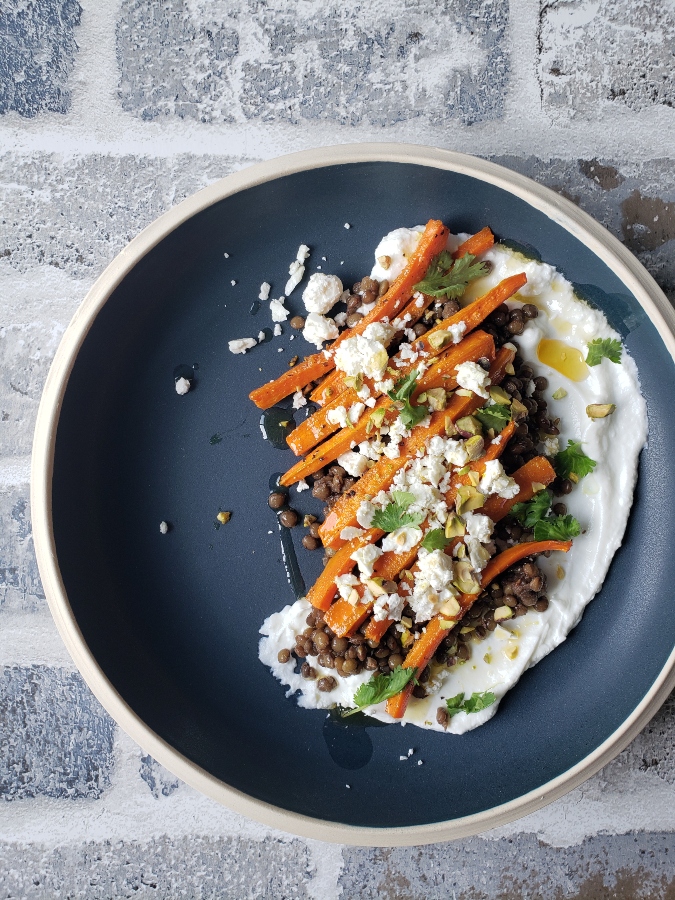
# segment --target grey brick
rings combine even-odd
[[[617,104],[638,111],[658,105],[672,107],[675,100],[675,81],[672,76],[673,56],[675,52],[675,6],[671,0],[657,3],[643,0],[540,0],[539,42],[539,76],[544,107],[555,117],[572,118],[576,116],[596,120],[605,107]]]
[[[608,781],[615,781],[625,770],[634,771],[651,772],[670,785],[675,784],[675,691],[664,704],[656,715],[645,728],[620,755],[602,770],[600,777]]]
[[[71,99],[67,85],[72,69],[76,49],[75,28],[79,24],[82,9],[77,0],[4,0],[0,12],[0,113],[15,111],[26,117],[32,117],[43,111],[66,113],[70,107]]]
[[[72,157],[36,152],[30,156],[0,155],[0,255],[5,263],[22,272],[38,264],[58,267],[73,277],[90,279],[104,268],[129,240],[162,213],[194,192],[233,171],[239,162],[230,157],[181,154],[168,158],[126,155],[120,156],[96,154]]]
[[[101,708],[78,674],[37,665],[4,667],[0,684],[0,799],[15,800],[41,796],[68,798],[98,798],[109,784],[113,760],[114,723]]]
[[[162,836],[147,842],[115,841],[88,842],[79,846],[63,845],[57,848],[11,843],[0,844],[0,895],[4,898],[86,898],[90,900],[107,900],[114,898],[146,897],[233,900],[301,900],[310,896],[307,889],[310,861],[306,845],[298,840],[282,841],[270,838],[260,842],[247,839],[195,835],[186,837]]]
[[[345,866],[339,882],[344,896],[353,896],[363,900],[527,900],[561,900],[568,897],[577,900],[671,900],[675,895],[675,862],[672,833],[641,833],[620,835],[600,835],[591,837],[576,845],[560,848],[545,845],[534,836],[520,835],[516,841],[509,839],[492,840],[477,838],[420,848],[383,849],[347,848],[343,851]]]
[[[28,494],[28,485],[0,492],[0,609],[18,611],[34,611],[44,606],[44,593],[40,580],[34,553],[30,521],[30,508]]]
[[[317,0],[247,0],[198,6],[185,0],[170,0],[159,7],[150,0],[124,0],[117,27],[117,53],[120,72],[119,95],[124,109],[147,121],[170,115],[210,123],[256,120],[298,123],[321,120],[347,125],[368,124],[384,127],[419,117],[434,125],[456,120],[469,124],[502,117],[510,66],[504,43],[508,22],[508,0],[416,0],[393,6],[384,2],[364,4],[356,0],[325,5]]]
[[[180,786],[181,781],[150,756],[148,754],[141,756],[140,765],[140,776],[147,785],[155,799],[162,797],[168,797]]]

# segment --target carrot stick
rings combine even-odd
[[[495,494],[488,498],[482,510],[483,513],[496,522],[504,518],[515,504],[529,500],[541,489],[540,485],[546,486],[554,480],[555,472],[549,460],[545,457],[541,456],[534,458],[515,471],[512,476],[519,486],[519,493],[513,499],[504,499]]]
[[[459,344],[450,346],[439,356],[435,362],[418,380],[413,399],[423,392],[432,388],[441,386],[453,391],[457,386],[455,367],[460,363],[469,360],[475,360],[483,356],[494,360],[494,341],[484,332],[477,330]],[[344,406],[347,411],[355,403],[359,403],[359,398],[355,390],[348,388],[300,424],[287,438],[287,442],[296,455],[308,454],[310,450],[341,427],[329,421],[329,416],[337,407]],[[358,436],[352,427],[349,436],[349,443],[355,442],[359,443],[368,436],[361,428]],[[366,410],[363,424],[367,427],[370,410]],[[393,401],[389,401],[388,406],[393,405]]]
[[[366,640],[377,642],[379,643],[386,632],[392,623],[392,621],[387,619],[376,621],[375,619],[371,618],[364,633]]]
[[[308,359],[314,361],[307,366],[300,364],[294,368],[295,378],[290,378],[290,372],[285,372],[276,380],[253,391],[249,396],[259,407],[265,409],[334,368],[333,351],[343,340],[363,332],[370,323],[386,318],[393,319],[412,294],[414,285],[423,278],[431,261],[446,246],[448,230],[439,220],[430,220],[427,225],[407,265],[385,294],[377,302],[374,308],[353,328],[345,331],[337,338],[328,351],[315,354]],[[320,371],[316,371],[320,357],[325,360]]]
[[[492,247],[494,243],[494,236],[489,227],[485,227],[462,243],[453,254],[457,260],[467,254],[471,254],[476,256],[486,251]]]
[[[389,396],[381,396],[373,409],[363,414],[355,425],[345,428],[322,443],[284,474],[280,481],[282,486],[289,486],[310,475],[334,460],[357,444],[368,438],[368,430],[371,414],[377,410],[385,409],[385,418],[382,424],[390,424],[398,415],[398,410]],[[417,386],[418,393],[444,383],[443,375],[453,379],[456,386],[455,367],[463,361],[479,359],[482,355],[491,358],[494,354],[494,343],[492,337],[481,331],[459,344],[450,347],[444,356],[442,365],[439,363],[424,373]]]
[[[372,603],[352,604],[348,601],[340,598],[332,604],[324,616],[324,623],[328,625],[338,638],[353,633],[368,616],[372,608]],[[356,588],[361,597],[363,593],[363,585]]]
[[[355,565],[355,561],[350,558],[352,553],[382,536],[383,532],[375,530],[371,530],[346,543],[331,557],[317,580],[307,594],[307,600],[316,608],[327,611],[337,591],[334,578],[351,572]]]
[[[481,590],[485,589],[496,577],[516,563],[526,557],[547,551],[556,551],[568,552],[572,545],[571,541],[560,541],[549,540],[519,544],[509,548],[491,560],[483,571],[481,578]],[[415,667],[419,674],[428,665],[441,642],[447,633],[446,627],[440,623],[445,620],[436,615],[428,624],[425,631],[415,643],[402,664],[404,668]],[[402,692],[387,701],[386,710],[393,718],[401,719],[404,714],[414,685],[411,681]],[[461,615],[465,614],[481,593],[463,594],[457,598],[462,609]]]
[[[396,472],[406,465],[419,449],[423,449],[427,440],[433,436],[445,433],[447,419],[453,422],[462,417],[471,414],[486,402],[475,395],[469,398],[461,397],[454,394],[445,410],[432,413],[430,425],[425,428],[417,427],[401,445],[399,458],[391,460],[383,456],[362,476],[352,490],[340,497],[319,529],[323,544],[328,547],[338,547],[342,545],[339,536],[343,528],[356,524],[356,513],[362,501],[368,496],[372,497],[380,491],[389,487]],[[505,368],[513,361],[515,354],[513,350],[503,347],[498,352],[490,370],[490,379],[493,384],[497,384],[506,376]]]

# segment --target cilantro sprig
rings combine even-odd
[[[602,339],[598,338],[588,343],[588,352],[586,362],[588,366],[597,366],[605,357],[614,363],[619,364],[621,360],[622,348],[620,341],[613,338],[606,338]]]
[[[417,670],[413,667],[407,668],[398,665],[390,674],[376,674],[367,682],[361,685],[356,692],[353,701],[355,707],[341,712],[342,717],[348,717],[368,707],[387,700],[401,692],[415,675]]]
[[[455,299],[461,297],[470,281],[488,274],[489,266],[482,262],[474,263],[475,256],[466,254],[456,261],[448,251],[443,251],[431,261],[423,280],[415,285],[414,289],[428,296],[438,298]]]
[[[554,467],[558,476],[564,479],[574,476],[577,480],[591,473],[596,465],[596,461],[587,456],[583,451],[581,442],[569,440],[567,448],[559,452],[554,459]]]
[[[525,528],[532,528],[542,519],[547,515],[552,503],[551,495],[547,490],[542,490],[536,494],[528,501],[521,502],[514,504],[510,511],[512,516]]]
[[[504,428],[511,420],[511,408],[505,405],[496,403],[476,410],[473,414],[481,423],[485,428],[492,428],[496,432],[501,432]]]
[[[392,390],[388,392],[388,396],[393,400],[404,404],[399,413],[402,424],[407,428],[411,428],[418,424],[427,416],[429,411],[426,406],[412,404],[410,399],[417,383],[418,375],[418,370],[413,370],[406,376],[398,381]]]
[[[571,515],[550,516],[542,519],[534,524],[534,541],[549,540],[568,540],[578,536],[581,532],[580,522]]]
[[[372,518],[371,527],[390,533],[404,526],[417,526],[425,520],[425,513],[410,513],[405,512],[415,499],[414,494],[404,491],[396,491],[392,493],[393,500],[384,509],[376,511]]]
[[[461,693],[452,698],[446,699],[446,707],[449,717],[461,712],[472,713],[478,712],[491,706],[497,699],[495,695],[489,691],[479,693],[475,691],[470,697],[465,699],[465,694]]]
[[[436,550],[443,550],[451,541],[451,539],[445,536],[445,532],[443,528],[436,528],[428,530],[420,545],[422,549],[432,552]]]

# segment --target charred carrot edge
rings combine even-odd
[[[307,594],[307,600],[316,608],[323,610],[328,609],[337,591],[334,579],[351,571],[356,563],[350,558],[352,553],[382,536],[383,532],[375,530],[371,530],[359,536],[344,544],[329,560],[317,580]]]
[[[391,621],[387,619],[376,621],[375,619],[371,618],[364,633],[365,640],[380,642],[382,638],[391,625]]]
[[[328,625],[337,637],[342,637],[351,633],[367,618],[371,611],[372,603],[359,603],[354,605],[343,599],[337,599],[330,607],[324,616],[324,623]],[[363,591],[363,586],[357,589],[361,597]]]
[[[343,528],[356,523],[355,515],[362,500],[368,495],[373,496],[390,485],[394,476],[425,443],[429,438],[445,432],[447,418],[454,422],[462,416],[469,415],[484,404],[484,400],[474,395],[469,398],[459,397],[455,394],[445,410],[433,413],[429,427],[414,429],[410,437],[403,442],[400,457],[393,460],[383,457],[362,476],[349,494],[341,496],[319,529],[324,546],[335,548],[341,545],[339,535]],[[491,383],[497,384],[505,377],[506,367],[514,360],[515,352],[503,346],[498,352],[490,370]]]
[[[494,236],[489,227],[485,227],[462,243],[457,249],[453,255],[457,259],[469,254],[476,256],[486,251],[492,247],[494,243]]]
[[[413,399],[423,392],[435,387],[447,387],[450,391],[457,386],[455,369],[456,365],[468,359],[477,359],[484,355],[491,361],[494,357],[494,342],[485,332],[475,331],[457,345],[452,345],[433,361],[431,366],[418,381]],[[345,406],[346,410],[354,403],[359,402],[359,397],[354,389],[348,388],[300,424],[287,438],[287,442],[296,455],[308,454],[313,448],[340,428],[339,424],[334,424],[328,421],[329,413],[340,406]],[[354,427],[350,431],[350,442],[364,440],[366,436],[356,436]],[[370,412],[367,408],[364,413],[366,428]]]
[[[557,551],[568,552],[572,545],[572,541],[560,541],[549,540],[519,544],[509,548],[491,560],[483,571],[481,579],[481,589],[484,590],[492,580],[515,563],[528,556],[547,551]],[[441,624],[441,617],[437,616],[428,623],[426,630],[415,643],[403,663],[404,668],[415,667],[419,673],[428,665],[447,631]],[[400,719],[404,714],[414,685],[410,683],[403,691],[387,701],[386,712],[394,718]],[[462,594],[458,599],[464,615],[480,594]]]
[[[390,410],[392,419],[399,414],[392,400],[387,395],[379,398],[374,408],[363,414],[355,425],[345,428],[322,443],[285,473],[280,480],[280,485],[289,486],[305,478],[351,449],[355,445],[367,439],[370,416],[375,410],[386,409],[385,422],[389,422]],[[474,360],[484,356],[492,358],[494,354],[494,342],[492,337],[483,332],[479,332],[466,340],[450,348],[444,356],[442,366],[437,365],[426,372],[420,381],[418,390],[430,389],[444,374],[454,373],[455,366],[470,359]]]
[[[258,407],[265,409],[334,368],[333,351],[344,339],[363,332],[368,324],[386,318],[392,319],[411,295],[413,286],[424,277],[430,262],[445,246],[449,231],[439,220],[429,220],[418,244],[406,267],[371,311],[353,328],[343,332],[331,346],[328,357],[323,353],[315,354],[294,368],[295,377],[291,379],[290,372],[285,372],[277,379],[253,391],[249,396]],[[323,357],[324,363],[319,371],[309,360],[315,361]]]

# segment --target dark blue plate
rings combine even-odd
[[[429,840],[418,828],[470,817],[463,831],[476,831],[560,795],[604,762],[633,734],[639,705],[643,723],[662,697],[675,635],[673,614],[675,508],[666,485],[675,440],[675,368],[663,340],[625,281],[578,238],[528,201],[478,176],[421,164],[372,160],[311,168],[248,187],[211,204],[175,228],[168,217],[162,239],[130,268],[99,311],[76,354],[58,420],[53,470],[53,536],[65,592],[86,648],[121,700],[102,699],[115,716],[125,704],[145,725],[162,762],[191,780],[179,754],[210,776],[214,796],[219,781],[254,800],[238,808],[286,828],[325,837],[294,816],[375,829],[404,829],[396,839],[382,831],[382,843]],[[474,232],[488,223],[497,236],[530,246],[579,286],[621,332],[637,364],[649,411],[650,443],[641,456],[638,487],[627,533],[604,587],[566,642],[523,678],[488,724],[459,738],[409,727],[342,724],[326,712],[301,710],[258,659],[259,628],[266,616],[294,600],[284,570],[275,518],[267,505],[269,478],[292,464],[294,456],[262,440],[259,412],[246,397],[252,388],[284,371],[291,356],[311,349],[284,324],[284,334],[240,357],[228,353],[228,339],[253,336],[272,323],[266,303],[255,313],[260,282],[272,281],[272,297],[282,293],[289,265],[302,241],[312,246],[308,274],[319,264],[349,285],[369,272],[380,236],[397,227],[425,222],[431,217],[443,219],[453,231]],[[303,575],[309,584],[321,568],[320,555],[303,550],[300,527],[293,533]],[[174,392],[174,372],[182,365],[194,370],[195,388],[183,398]],[[572,206],[529,183],[541,206],[558,203],[558,218],[571,215]],[[438,158],[459,169],[472,165],[469,158],[439,153]],[[293,502],[301,512],[317,511],[308,491]],[[476,163],[496,180],[512,178],[506,171]],[[301,286],[287,302],[293,313],[301,312]],[[412,746],[424,765],[398,761]],[[216,528],[218,510],[233,511],[229,524]],[[614,244],[596,225],[594,240]],[[535,792],[540,799],[525,807],[518,802]],[[163,519],[172,525],[166,536],[157,527]],[[283,811],[274,817],[257,800]],[[359,831],[338,838],[358,841]],[[370,832],[362,842],[379,842]]]

